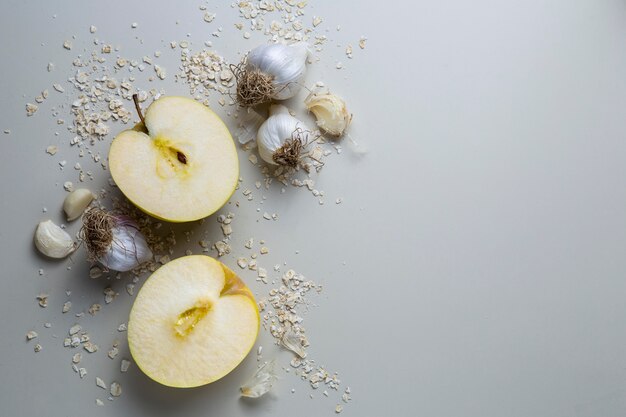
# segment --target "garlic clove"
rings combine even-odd
[[[76,219],[81,216],[84,211],[89,205],[94,198],[94,196],[91,191],[87,189],[81,188],[82,189],[77,189],[68,194],[64,201],[63,209],[67,217],[67,221],[72,221]]]
[[[76,249],[76,245],[70,235],[50,220],[47,220],[39,223],[35,232],[35,244],[38,250],[43,254],[52,258],[64,258],[70,254]]]
[[[325,93],[311,92],[304,101],[306,108],[314,114],[318,127],[329,134],[337,137],[342,136],[352,119],[352,115],[348,112],[345,101],[339,96],[329,93]]]

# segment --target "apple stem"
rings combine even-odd
[[[144,125],[145,127],[145,121],[139,102],[138,96],[137,94],[133,94],[132,96],[135,106],[137,112],[141,121]]]

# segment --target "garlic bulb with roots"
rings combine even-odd
[[[134,220],[127,216],[118,214],[112,214],[101,208],[92,208],[83,214],[83,225],[80,233],[81,239],[85,242],[88,254],[88,260],[99,262],[108,269],[123,272],[131,270],[152,258],[153,254]]]
[[[260,157],[266,162],[272,165],[281,165],[296,168],[305,156],[305,150],[310,141],[309,138],[311,134],[303,122],[290,115],[287,108],[281,105],[272,105],[270,108],[270,116],[259,128],[257,134],[257,145]]]
[[[231,67],[237,82],[237,102],[244,107],[250,107],[273,100],[285,100],[295,96],[299,91],[306,72],[306,62],[308,54],[308,47],[306,43],[300,42],[291,45],[277,44],[262,45],[251,50],[239,65]]]

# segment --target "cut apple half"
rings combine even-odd
[[[152,274],[140,290],[131,310],[128,326],[128,341],[131,354],[139,368],[150,378],[164,385],[175,387],[196,387],[216,381],[231,372],[247,355],[254,345],[258,334],[260,319],[257,304],[252,293],[236,274],[220,262],[210,257],[202,255],[190,255],[171,261]]]
[[[234,192],[238,180],[239,170],[237,151],[231,135],[222,120],[206,106],[189,98],[168,96],[158,99],[151,104],[142,118],[143,128],[137,128],[121,132],[114,140],[109,151],[109,164],[112,177],[124,195],[139,208],[157,218],[173,222],[184,222],[196,220],[209,216],[223,206]]]

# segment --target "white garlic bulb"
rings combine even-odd
[[[123,215],[111,214],[100,208],[92,208],[83,215],[83,226],[81,230],[81,237],[85,241],[90,261],[97,261],[109,269],[122,272],[129,271],[150,260],[153,255],[145,239],[136,223],[128,217]]]
[[[308,142],[308,138],[309,132],[303,122],[290,115],[287,108],[281,105],[272,105],[270,109],[270,116],[259,128],[257,134],[257,145],[259,154],[264,161],[272,165],[283,165],[295,167],[299,163],[302,153]]]
[[[76,219],[81,216],[84,211],[89,205],[94,198],[93,194],[89,189],[80,188],[82,189],[77,189],[68,194],[64,201],[63,209],[66,214],[68,221],[72,221]]]
[[[304,101],[306,108],[314,114],[318,127],[329,134],[338,137],[342,135],[351,122],[352,116],[347,110],[345,101],[339,96],[326,92],[311,92]]]
[[[272,100],[284,100],[295,96],[299,91],[306,72],[306,62],[308,54],[308,47],[306,43],[301,42],[290,45],[279,44],[261,45],[249,52],[243,63],[234,69],[235,76],[237,81],[237,97],[239,104],[245,107],[254,106]]]
[[[76,249],[76,245],[69,234],[50,220],[47,220],[39,223],[35,232],[35,236],[34,240],[37,248],[42,254],[52,258],[64,258],[70,254]]]

